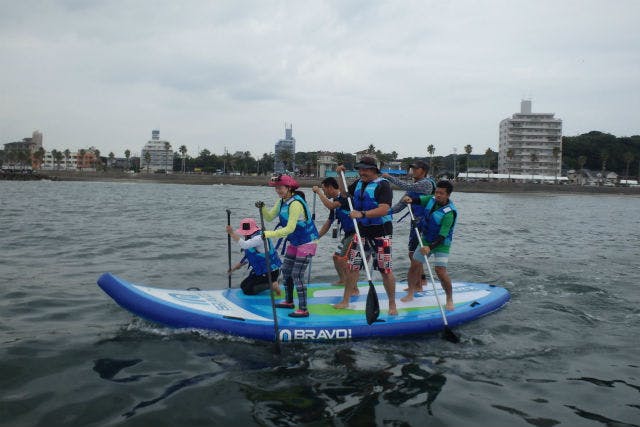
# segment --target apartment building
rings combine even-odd
[[[500,122],[499,135],[499,150],[498,173],[513,175],[534,175],[559,176],[561,171],[562,155],[562,120],[554,117],[554,113],[532,113],[532,100],[521,100],[521,113],[516,113]]]

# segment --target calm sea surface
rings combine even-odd
[[[216,186],[82,182],[0,182],[0,426],[248,426],[255,425],[372,426],[526,426],[609,426],[640,425],[640,198],[629,196],[486,194],[453,193],[461,214],[449,262],[453,280],[493,283],[510,289],[512,301],[500,311],[455,329],[463,341],[454,345],[434,335],[348,342],[283,344],[281,356],[274,355],[274,345],[199,331],[173,330],[137,319],[116,305],[95,283],[99,275],[107,270],[133,282],[168,288],[225,288],[227,263],[226,208],[231,208],[234,225],[244,216],[256,216],[255,200],[273,203],[277,195],[268,187]],[[337,241],[327,236],[320,241],[320,253],[313,261],[312,280],[327,281],[335,279],[330,254]],[[395,224],[394,259],[397,278],[406,279],[408,222]],[[319,226],[328,214],[318,201],[316,209]],[[236,285],[244,273],[233,276]]]

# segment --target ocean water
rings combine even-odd
[[[513,298],[502,310],[455,329],[462,341],[456,345],[433,335],[327,343],[287,343],[276,356],[273,344],[193,330],[174,330],[140,320],[117,306],[95,283],[101,273],[109,271],[133,282],[168,288],[226,288],[227,280],[226,208],[231,210],[234,225],[243,217],[257,215],[254,201],[275,202],[274,189],[261,187],[82,182],[0,182],[0,426],[280,426],[291,425],[328,426],[625,426],[640,425],[640,291],[640,197],[627,196],[453,193],[460,215],[449,267],[453,280],[491,283],[508,288]],[[312,280],[327,281],[335,279],[330,255],[337,241],[326,236],[312,265]],[[394,264],[398,280],[406,279],[406,248],[409,222],[395,223]],[[317,202],[317,221],[320,226],[328,212]],[[242,272],[232,278],[239,284]]]

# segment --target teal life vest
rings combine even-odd
[[[359,180],[356,185],[353,198],[354,210],[361,211],[368,211],[377,208],[379,205],[375,198],[375,192],[380,183],[387,180],[379,177],[370,182],[366,186],[363,186],[363,182]],[[364,226],[375,225],[380,225],[393,220],[391,214],[387,214],[381,217],[358,219],[358,222]]]
[[[458,213],[454,204],[450,199],[447,205],[434,209],[433,209],[436,203],[435,197],[431,197],[424,208],[424,215],[420,221],[419,228],[422,232],[424,238],[428,244],[435,241],[439,234],[442,221],[445,215],[450,212],[453,212],[454,219],[448,234],[445,238],[443,244],[447,246],[451,245],[454,230]]]
[[[305,219],[297,219],[296,227],[292,233],[287,236],[288,242],[295,246],[299,246],[303,244],[311,242],[318,239],[318,232],[307,204],[303,198],[297,194],[285,201],[281,201],[279,216],[280,224],[285,227],[288,222],[289,214],[289,206],[293,201],[297,201],[301,203],[304,209]]]
[[[260,275],[267,274],[266,257],[264,252],[259,252],[255,247],[244,249],[244,255],[255,275]],[[282,263],[270,239],[267,239],[267,242],[269,250],[269,255],[271,271],[278,270],[282,264]],[[258,231],[252,237],[262,232]]]

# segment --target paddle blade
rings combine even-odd
[[[460,339],[449,327],[445,327],[444,331],[443,332],[443,338],[450,342],[455,343],[459,343]]]
[[[366,303],[366,319],[368,324],[370,325],[376,321],[379,315],[380,311],[378,297],[373,283],[369,280],[369,288]]]

